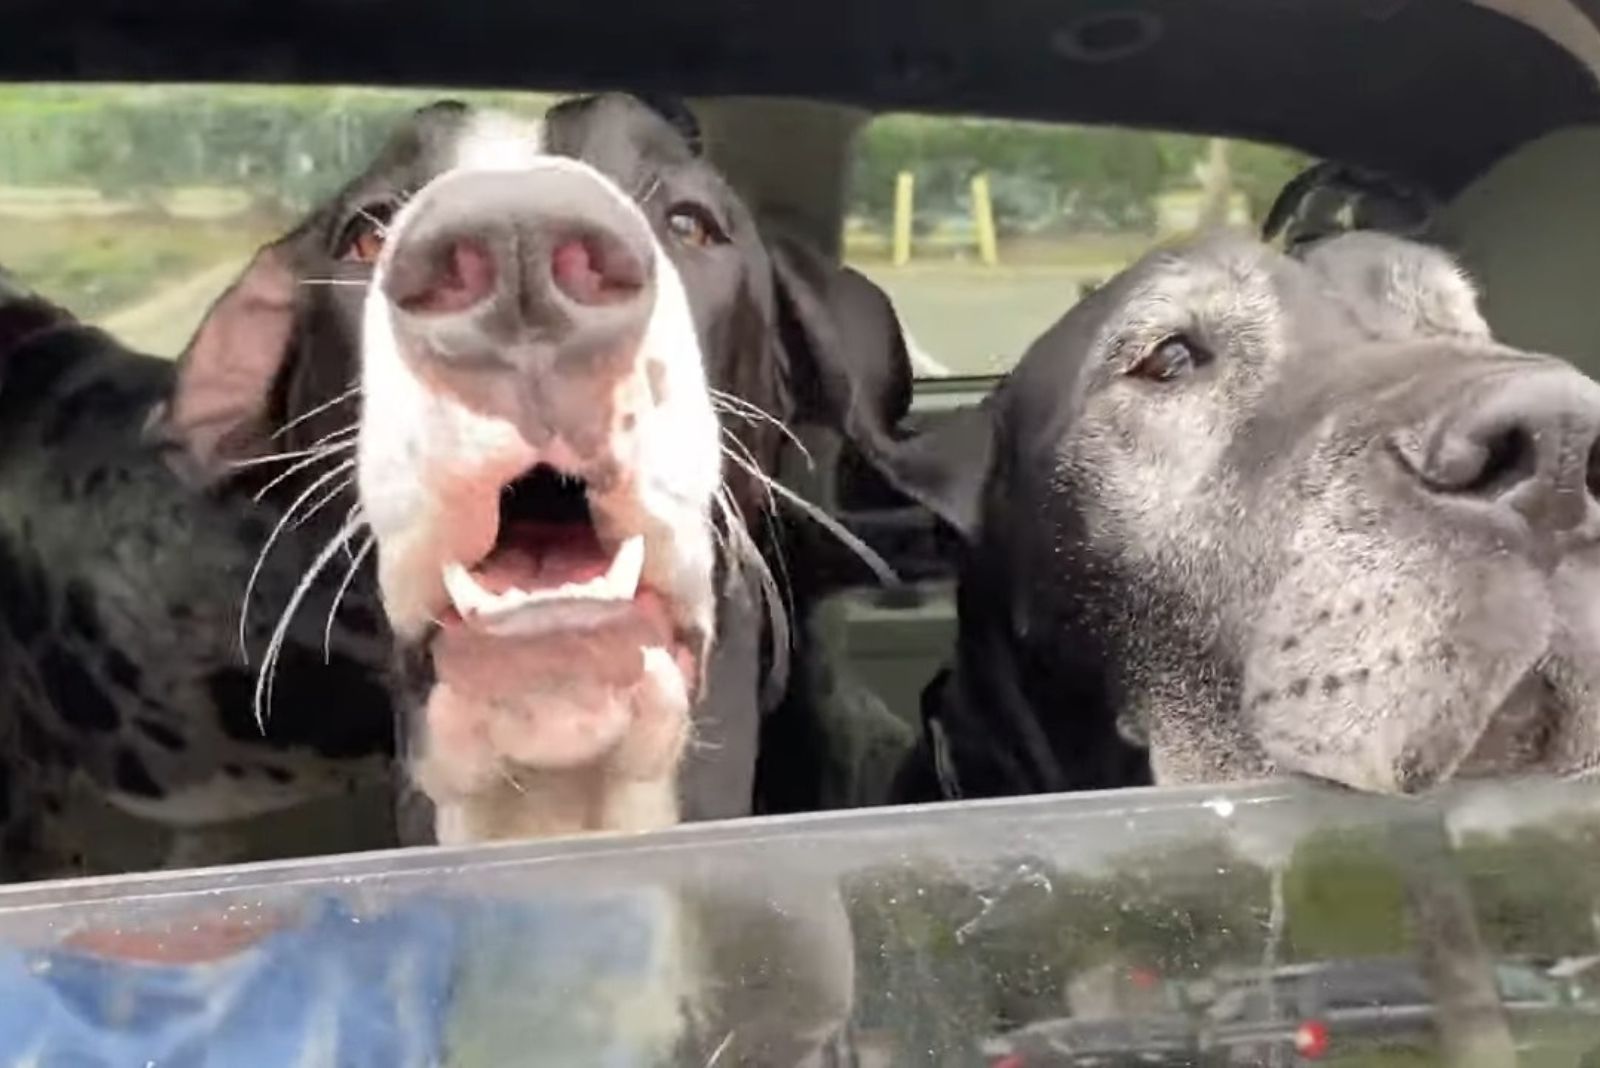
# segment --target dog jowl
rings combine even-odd
[[[1600,503],[1600,387],[1561,361],[1496,344],[1478,313],[1471,285],[1440,252],[1376,234],[1333,238],[1293,260],[1246,239],[1216,236],[1150,256],[1078,306],[1034,345],[992,403],[993,453],[982,502],[972,506],[970,584],[1004,591],[1000,601],[963,618],[962,656],[940,710],[969,741],[983,731],[1045,739],[1062,767],[1090,740],[1119,734],[1146,744],[1157,782],[1203,782],[1294,772],[1379,792],[1417,792],[1458,776],[1589,772],[1600,759]],[[1015,720],[985,719],[981,695],[997,689],[995,669],[974,662],[974,649],[1003,645],[1026,713]]]
[[[740,814],[751,806],[760,657],[785,645],[780,612],[767,633],[752,618],[719,643],[730,609],[762,574],[763,513],[777,497],[766,483],[793,423],[829,425],[876,463],[909,387],[909,369],[892,308],[865,279],[767,234],[680,129],[636,99],[612,95],[568,101],[534,121],[442,103],[417,114],[364,173],[290,238],[264,251],[230,296],[248,330],[220,331],[209,373],[191,373],[173,415],[192,457],[251,455],[275,427],[291,427],[306,450],[348,449],[358,505],[341,537],[358,547],[370,532],[387,620],[398,642],[411,774],[434,804],[436,832],[447,841],[664,825],[677,819],[686,756],[699,775],[696,814]],[[260,344],[283,307],[321,324],[301,345]],[[695,745],[712,698],[720,731],[703,758]]]

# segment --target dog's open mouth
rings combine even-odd
[[[629,609],[639,591],[645,553],[644,538],[638,534],[616,541],[602,538],[591,514],[587,483],[541,463],[506,486],[501,495],[498,535],[490,554],[473,566],[454,561],[444,567],[444,583],[455,611],[468,627],[499,636],[532,636],[558,629],[577,629],[602,625]]]

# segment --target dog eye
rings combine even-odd
[[[1175,335],[1164,339],[1128,370],[1129,375],[1157,382],[1168,382],[1189,374],[1210,361],[1210,354],[1183,335]]]
[[[677,238],[689,244],[703,247],[715,244],[727,244],[728,238],[710,212],[698,205],[690,203],[680,203],[669,210],[667,217],[668,227]]]
[[[375,262],[383,249],[389,225],[394,213],[394,205],[385,202],[371,204],[363,207],[350,219],[336,244],[336,254],[339,259],[351,262],[370,264]]]

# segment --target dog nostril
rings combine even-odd
[[[1589,496],[1600,500],[1600,439],[1589,450],[1586,471],[1586,486]]]
[[[578,237],[559,242],[551,254],[551,273],[556,286],[571,300],[584,305],[598,305],[618,302],[632,298],[643,288],[646,280],[644,266],[634,254],[619,243],[598,238]]]
[[[420,276],[410,290],[397,298],[396,303],[406,311],[416,314],[447,314],[466,310],[482,302],[493,293],[496,281],[496,269],[492,254],[485,244],[475,239],[460,239],[443,243],[430,254]]]

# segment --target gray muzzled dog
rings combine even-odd
[[[1295,772],[1378,793],[1415,793],[1460,776],[1589,772],[1600,758],[1600,623],[1599,386],[1556,358],[1512,350],[1491,340],[1468,281],[1442,253],[1395,238],[1359,232],[1331,239],[1289,259],[1250,239],[1215,235],[1150,255],[1084,301],[1041,337],[986,405],[945,429],[946,481],[929,499],[967,536],[958,657],[925,696],[929,735],[898,784],[902,799],[1160,783],[1197,783]]]

